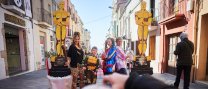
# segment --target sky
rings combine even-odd
[[[108,30],[110,27],[111,22],[111,18],[112,10],[109,8],[108,7],[112,5],[112,0],[72,0],[70,1],[74,4],[76,11],[77,9],[78,14],[82,20],[84,24],[84,28],[90,30],[91,34],[91,40],[90,38],[91,43],[91,47],[93,46],[97,46],[99,50],[104,48],[104,42],[106,38],[106,34]]]

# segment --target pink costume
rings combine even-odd
[[[122,48],[118,46],[115,48],[117,48],[116,53],[116,70],[120,70],[122,68],[126,68],[126,66],[125,62],[127,57]]]

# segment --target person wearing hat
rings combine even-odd
[[[176,79],[174,85],[174,87],[178,87],[180,83],[180,78],[183,70],[184,76],[184,89],[189,89],[190,79],[190,75],[191,69],[192,63],[193,65],[192,55],[194,51],[194,45],[188,38],[188,37],[187,33],[184,32],[180,34],[181,43],[180,41],[176,46],[176,51],[175,49],[174,53],[177,57],[178,58],[177,61],[177,72]]]

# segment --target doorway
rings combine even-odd
[[[19,30],[8,26],[5,26],[5,39],[7,54],[8,72],[9,74],[10,75],[16,74],[22,71],[21,59],[20,48],[19,34]]]
[[[45,68],[45,54],[46,50],[44,49],[46,49],[45,44],[46,46],[45,41],[45,36],[40,36],[40,45],[41,59],[41,64],[40,62],[41,68]]]
[[[174,53],[174,52],[176,48],[177,43],[180,42],[179,34],[175,34],[177,35],[173,35],[169,36],[168,52],[168,63],[167,72],[171,74],[176,75],[176,65],[177,61],[176,63],[177,57]]]

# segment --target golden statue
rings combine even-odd
[[[64,55],[63,51],[62,46],[65,46],[65,42],[66,34],[67,31],[66,28],[69,24],[69,18],[70,14],[66,11],[64,10],[65,4],[65,2],[63,1],[61,1],[58,6],[59,8],[58,10],[53,13],[53,20],[54,24],[56,27],[56,38],[57,42],[56,46],[56,50],[59,57],[63,57]]]
[[[146,10],[146,3],[147,2],[143,1],[141,3],[141,10],[136,12],[135,15],[136,24],[138,25],[138,38],[139,36],[138,40],[139,42],[138,49],[141,57],[145,57],[145,54],[147,46],[148,29],[148,27],[151,23],[152,19],[152,14]]]

